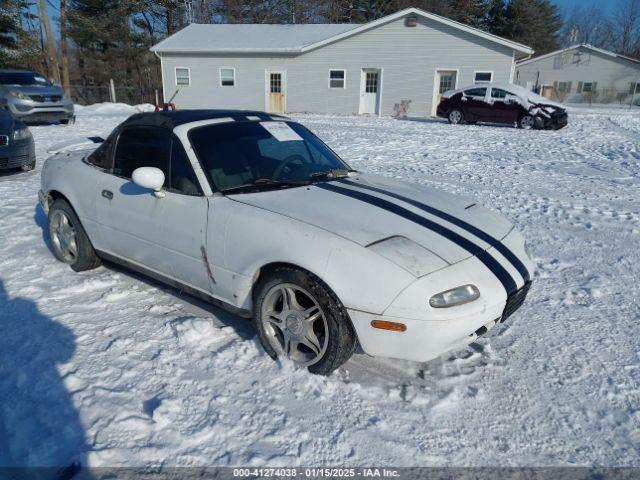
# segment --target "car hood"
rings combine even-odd
[[[487,250],[491,246],[477,237],[477,230],[481,231],[497,240],[504,238],[513,227],[506,218],[479,205],[475,202],[428,187],[407,182],[374,175],[360,174],[347,179],[325,182],[309,186],[262,192],[228,195],[230,199],[283,215],[331,232],[366,247],[391,237],[404,237],[434,253],[448,263],[455,263],[473,256],[449,235],[443,233],[440,227],[472,241],[483,249]],[[416,223],[417,216],[430,222],[431,227]],[[380,198],[385,207],[380,207]]]
[[[63,89],[59,86],[53,85],[49,86],[35,85],[4,85],[5,89],[14,91],[22,93],[26,95],[39,95],[46,96],[59,95],[63,95]]]

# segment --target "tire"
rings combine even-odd
[[[72,269],[77,272],[89,270],[98,267],[101,263],[79,219],[67,201],[58,199],[50,206],[48,216],[49,236],[53,249],[54,256],[61,262],[69,264]]]
[[[316,276],[298,269],[283,266],[275,269],[260,279],[254,288],[253,321],[261,343],[266,352],[275,359],[279,356],[286,356],[299,365],[304,366],[313,374],[328,375],[347,361],[353,353],[356,345],[356,335],[347,313],[336,295]],[[285,294],[289,299],[285,304]]]
[[[535,117],[531,115],[523,115],[518,122],[518,127],[522,129],[530,130],[535,128]]]
[[[36,160],[34,159],[33,161],[25,165],[21,166],[21,170],[26,172],[34,170],[36,165]]]
[[[61,119],[60,122],[61,124],[66,125],[74,124],[75,122],[75,117],[76,116],[65,119]]]
[[[454,125],[463,124],[464,122],[464,116],[463,112],[459,109],[455,108],[451,110],[450,111],[447,117],[450,124]]]

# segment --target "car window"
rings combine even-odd
[[[283,180],[298,181],[308,180],[313,173],[323,172],[332,168],[345,169],[350,168],[313,134],[303,126],[292,122],[235,122],[226,124],[210,125],[193,129],[189,133],[189,139],[214,189],[219,191],[253,183],[257,180]]]
[[[464,92],[465,96],[480,97],[484,98],[486,94],[487,89],[485,88],[474,88],[466,90]]]
[[[189,195],[203,195],[199,183],[189,159],[185,151],[181,142],[177,137],[173,136],[171,152],[169,189],[176,192]]]
[[[491,97],[495,99],[502,99],[506,98],[509,93],[506,91],[502,89],[498,88],[492,88],[491,93]]]
[[[169,159],[171,144],[171,135],[165,129],[157,127],[128,127],[123,130],[118,139],[115,151],[112,173],[125,178],[130,178],[134,170],[141,167],[155,167],[161,169],[165,175],[165,188],[167,184]]]
[[[113,142],[110,136],[106,141],[100,144],[91,154],[86,157],[86,161],[91,164],[99,168],[107,170],[111,169],[111,157]]]

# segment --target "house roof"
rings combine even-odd
[[[335,36],[353,29],[359,26],[358,24],[192,24],[152,47],[151,51],[164,52],[248,52],[267,52],[296,53],[301,51],[304,47]]]
[[[152,51],[160,53],[198,52],[205,53],[302,53],[383,25],[408,15],[416,15],[463,31],[492,42],[506,46],[520,53],[530,55],[535,52],[529,47],[443,17],[414,8],[408,8],[365,24],[309,24],[279,25],[255,24],[192,24],[152,47]]]
[[[569,51],[580,48],[591,50],[604,55],[632,62],[640,65],[640,60],[629,57],[615,53],[610,51],[595,47],[589,44],[584,43],[582,44],[578,44],[559,50],[535,57],[530,59],[524,60],[517,62],[517,66],[521,66],[540,60],[554,56]]]

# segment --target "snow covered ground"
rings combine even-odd
[[[429,119],[404,120],[318,116],[296,116],[356,168],[404,178],[475,198],[510,217],[530,242],[538,269],[530,297],[516,316],[467,349],[423,365],[356,355],[343,369],[328,378],[313,376],[288,364],[272,362],[261,350],[248,322],[127,272],[109,267],[78,274],[54,260],[45,241],[46,217],[37,205],[39,172],[49,146],[71,137],[100,133],[118,124],[131,110],[110,106],[81,110],[74,126],[34,126],[39,165],[34,172],[0,175],[0,465],[61,465],[74,459],[93,466],[187,465],[397,465],[569,465],[640,466],[640,111],[617,108],[572,108],[569,127],[559,131],[522,131],[506,127],[456,126]]]

